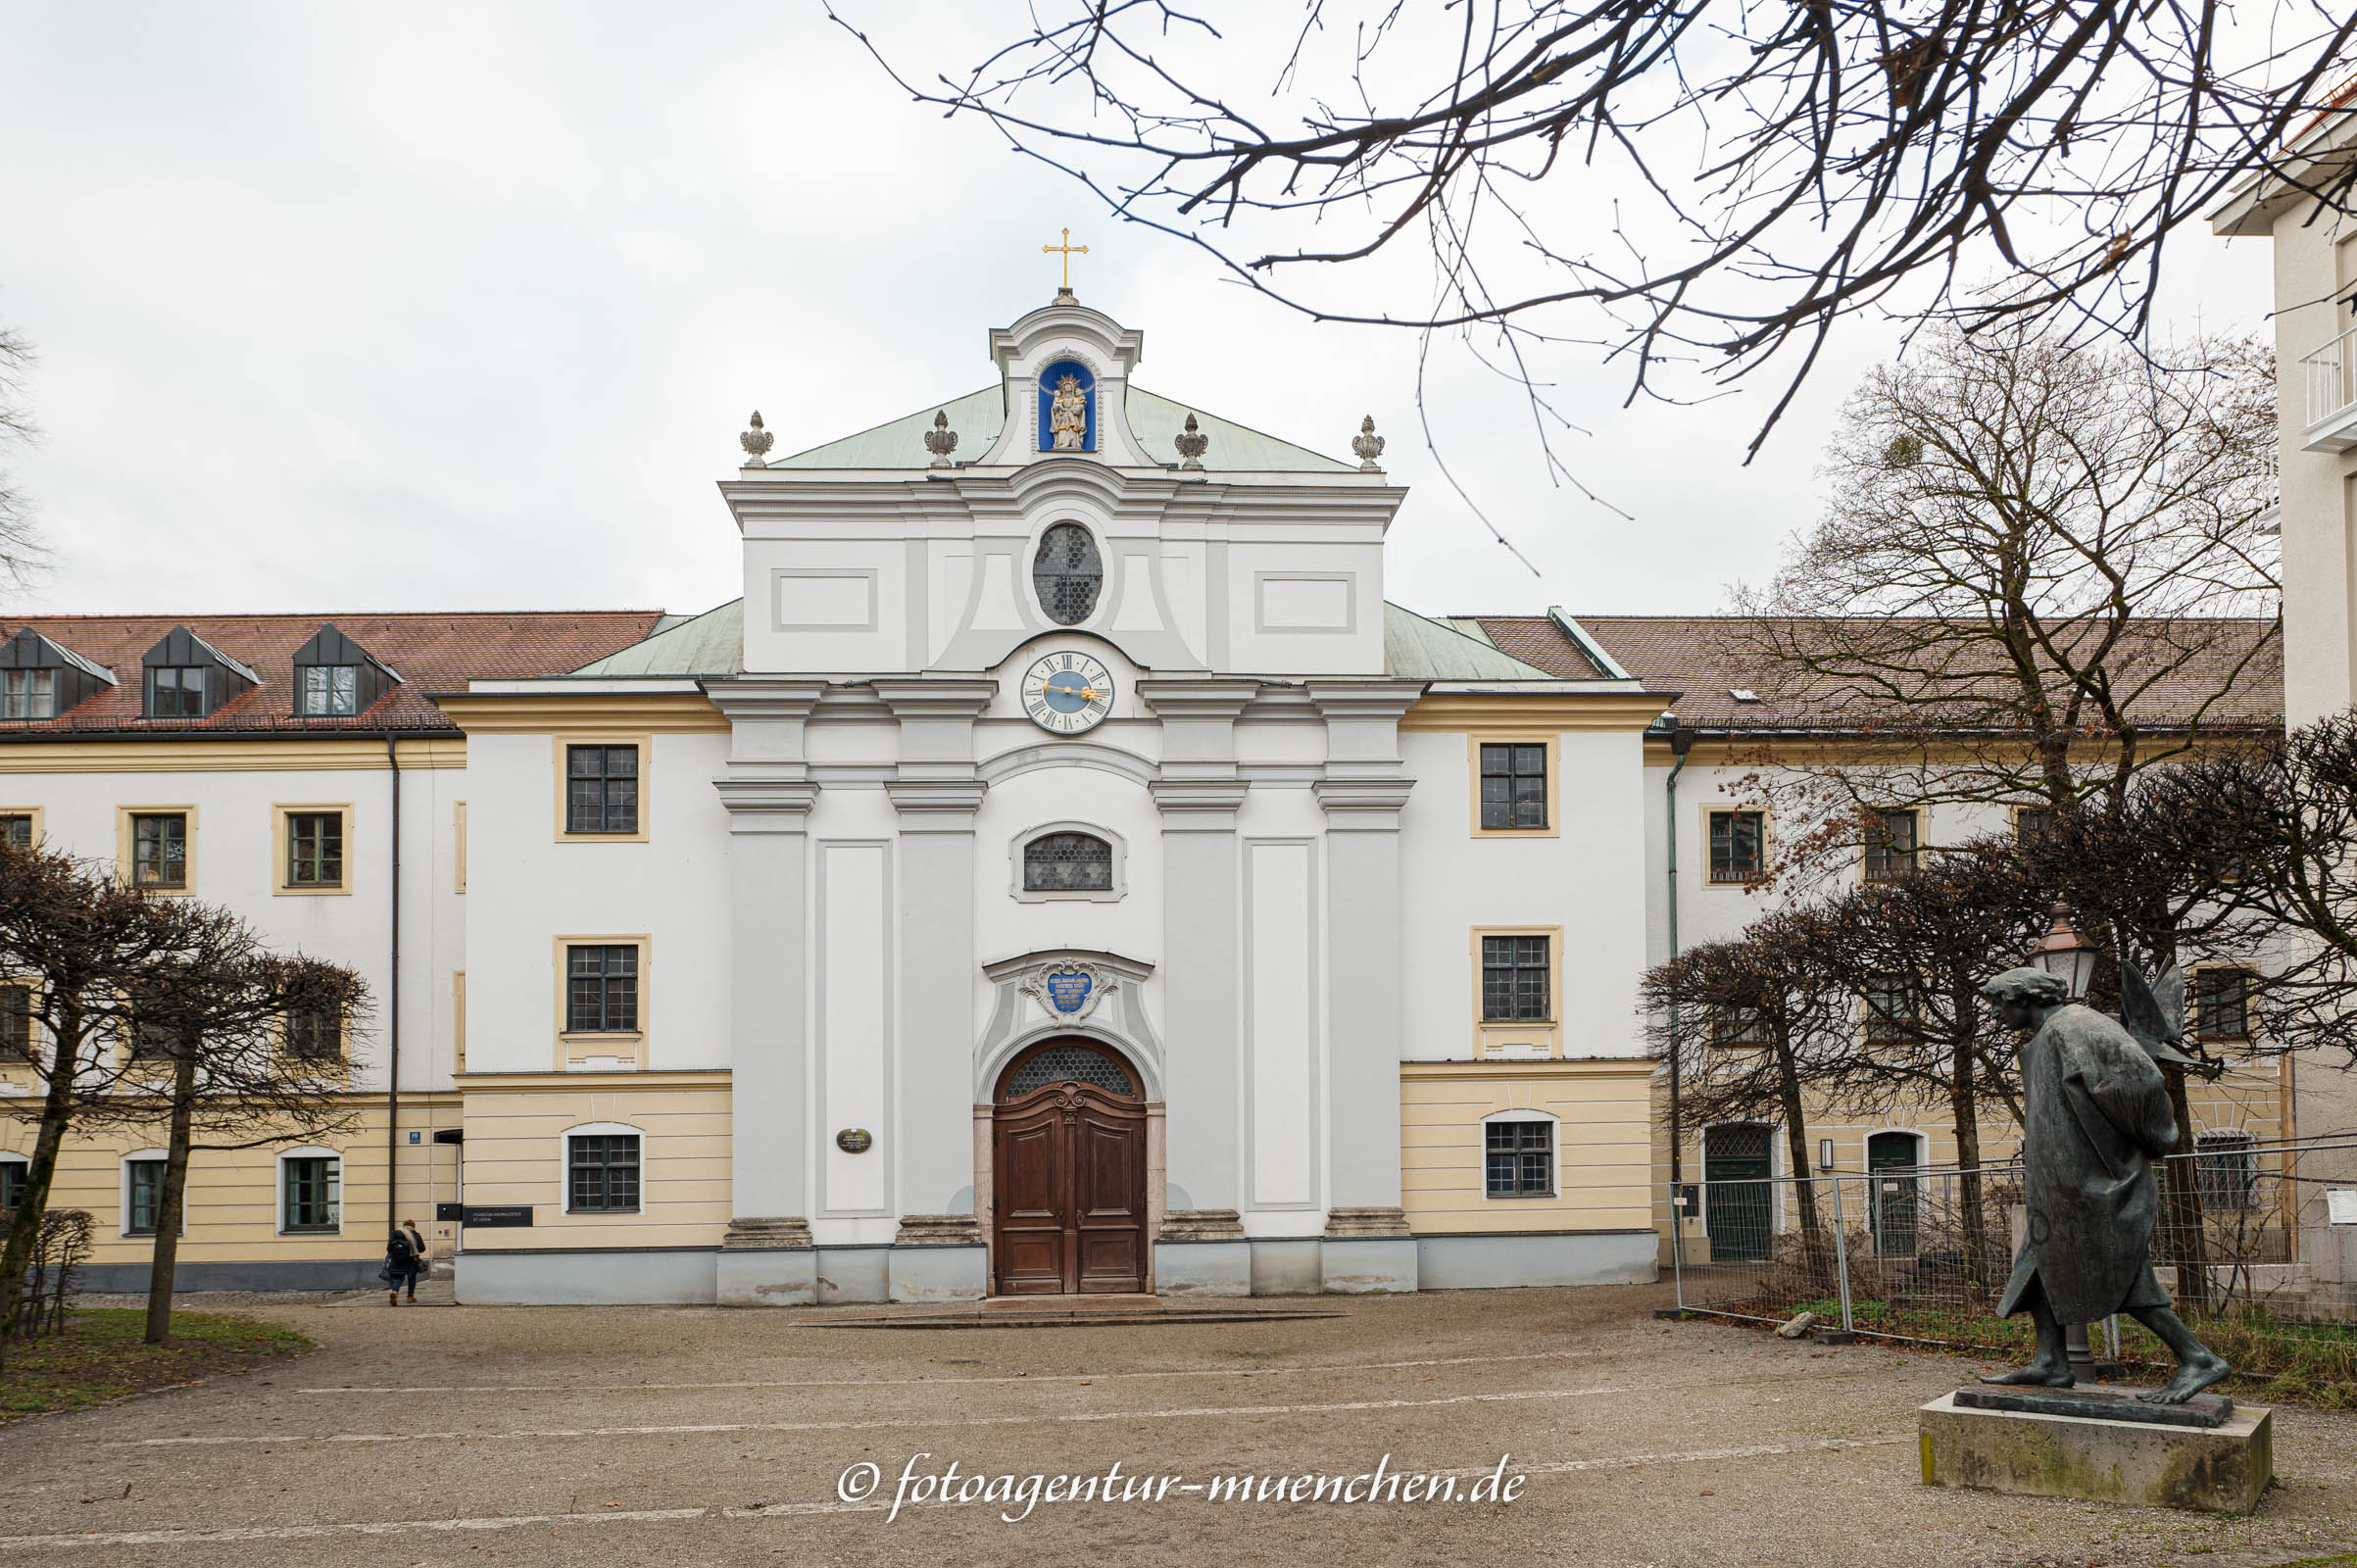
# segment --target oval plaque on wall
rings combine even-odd
[[[857,1154],[867,1151],[872,1145],[872,1137],[866,1129],[848,1128],[838,1132],[835,1140],[839,1148],[846,1152]]]

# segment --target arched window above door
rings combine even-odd
[[[1034,1050],[1023,1057],[1003,1079],[998,1100],[1005,1103],[1051,1084],[1071,1081],[1084,1083],[1126,1098],[1136,1098],[1138,1090],[1128,1067],[1104,1049],[1078,1041],[1058,1041]]]

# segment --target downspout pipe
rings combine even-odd
[[[389,1238],[400,1219],[396,1173],[400,1143],[399,1116],[401,933],[401,775],[395,736],[389,732],[384,736],[390,772],[390,974],[387,999],[388,1087],[386,1234]]]
[[[1667,956],[1673,961],[1679,955],[1678,781],[1697,734],[1694,729],[1680,725],[1674,712],[1667,715],[1669,744],[1675,760],[1665,779]],[[1673,1184],[1682,1182],[1683,1139],[1681,1089],[1681,1020],[1675,1001],[1669,1010],[1670,1057],[1670,1174]]]

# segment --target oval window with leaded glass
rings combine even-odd
[[[1054,524],[1043,534],[1034,564],[1034,585],[1043,613],[1057,625],[1074,625],[1086,620],[1096,608],[1103,583],[1103,564],[1092,535],[1082,524],[1067,521]]]
[[[1053,1083],[1081,1082],[1119,1096],[1134,1098],[1138,1092],[1127,1068],[1102,1050],[1078,1043],[1061,1043],[1043,1048],[1024,1059],[1004,1081],[1000,1098],[1003,1102],[1011,1101]]]
[[[1023,885],[1026,893],[1107,892],[1112,888],[1112,853],[1107,840],[1082,832],[1053,832],[1032,839],[1024,848]]]

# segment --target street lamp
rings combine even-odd
[[[2053,924],[2029,954],[2029,962],[2065,981],[2071,1002],[2085,1002],[2096,963],[2097,950],[2085,941],[2072,922],[2067,905],[2057,901],[2052,909]]]

